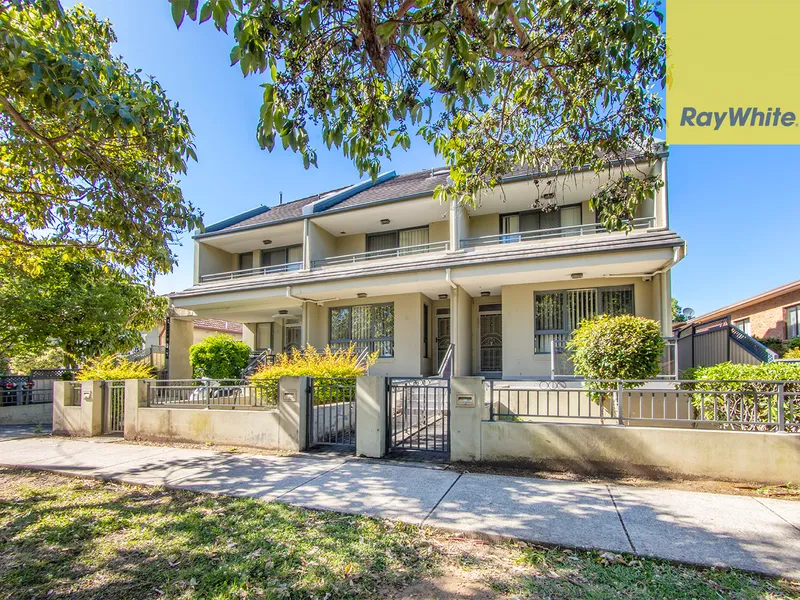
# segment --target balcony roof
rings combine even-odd
[[[446,183],[449,176],[449,168],[441,167],[380,179],[371,185],[359,184],[338,188],[275,206],[258,208],[209,226],[205,233],[199,233],[193,237],[200,238],[278,223],[364,207],[370,205],[430,196],[438,186]],[[502,180],[511,181],[558,175],[563,173],[558,165],[517,167]],[[621,161],[640,162],[645,159],[643,152],[637,149],[624,152],[613,164]],[[323,202],[327,198],[337,198],[335,203]],[[308,205],[314,205],[316,210],[312,212]]]

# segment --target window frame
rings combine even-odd
[[[281,266],[279,265],[265,265],[264,260],[265,255],[269,255],[270,253],[282,251],[284,256],[284,262],[280,264],[286,265],[289,264],[288,256],[290,249],[299,248],[301,249],[301,256],[303,245],[301,244],[292,244],[292,245],[280,247],[272,248],[273,249],[265,248],[261,249],[260,254],[260,261],[262,267],[274,266]],[[296,262],[302,263],[302,260]]]
[[[253,252],[251,251],[249,252],[243,252],[238,254],[238,261],[239,271],[250,270],[254,268],[254,261]],[[242,266],[242,259],[247,256],[251,257],[250,258],[250,266],[246,268]]]
[[[424,229],[428,231],[429,245],[430,243],[430,225],[423,225],[419,226],[398,229],[394,230],[368,233],[366,236],[365,249],[368,254],[383,252],[388,252],[391,250],[399,251],[403,248],[413,247],[411,246],[400,246],[400,233],[406,231],[420,230]],[[382,236],[387,236],[392,234],[394,237],[394,244],[393,248],[380,250],[370,250],[369,247],[370,238]]]
[[[542,214],[546,212],[542,209],[534,209],[530,210],[504,213],[499,213],[499,234],[505,236],[511,237],[533,231],[541,231],[550,229],[552,228],[541,228],[532,230],[522,229],[522,221],[523,215],[536,214]],[[505,233],[502,231],[503,227],[503,218],[514,216],[518,216],[518,231]],[[555,210],[559,212],[563,209],[572,208],[577,208],[580,210],[581,224],[583,224],[583,217],[582,202],[560,205]],[[562,221],[559,216],[559,223]]]
[[[334,307],[330,307],[328,313],[328,342],[330,346],[341,345],[354,343],[358,345],[368,344],[371,353],[386,347],[387,341],[391,352],[379,354],[378,358],[393,358],[395,354],[394,333],[395,333],[394,322],[395,311],[393,302],[386,303],[366,304],[358,304]],[[370,338],[353,338],[353,310],[357,307],[370,307]],[[391,336],[375,336],[376,323],[375,314],[377,309],[391,307],[392,321]],[[348,309],[347,326],[349,338],[333,338],[333,316],[335,311]]]
[[[750,329],[751,325],[751,321],[749,317],[744,318],[733,321],[733,325],[748,335],[752,335]],[[747,329],[743,328],[741,325],[745,323],[747,324]],[[787,324],[788,327],[788,321]]]
[[[800,304],[796,304],[785,308],[784,314],[785,318],[787,340],[790,340],[800,336]],[[790,328],[789,315],[791,312],[795,312],[795,325],[794,323],[795,330],[793,336]]]
[[[537,337],[548,335],[552,336],[551,341],[560,335],[562,340],[568,338],[574,330],[568,330],[569,307],[568,302],[568,293],[583,290],[591,290],[595,292],[596,298],[596,315],[606,314],[604,305],[602,291],[631,291],[631,298],[630,313],[622,313],[635,315],[635,287],[632,283],[627,285],[595,287],[591,288],[578,288],[534,291],[533,316],[534,331],[533,336],[534,354],[538,355],[549,354],[551,350],[538,350]],[[561,306],[562,328],[558,329],[538,329],[537,324],[537,299],[542,295],[561,294]]]

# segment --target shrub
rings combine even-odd
[[[250,348],[246,343],[237,341],[231,336],[226,334],[215,334],[190,347],[190,363],[195,377],[204,377],[212,379],[240,379],[242,372],[247,366],[250,353]]]
[[[779,357],[783,355],[788,348],[786,342],[778,338],[772,337],[765,338],[755,338],[759,342],[766,347],[771,350],[775,352]]]
[[[789,349],[795,350],[796,349],[800,349],[800,337],[797,337],[790,339],[787,341],[787,345]]]
[[[776,422],[778,415],[777,391],[778,385],[774,382],[785,381],[784,390],[789,393],[784,403],[784,411],[788,418],[793,414],[792,407],[800,403],[800,396],[794,396],[800,392],[800,364],[771,362],[755,365],[724,363],[709,367],[701,367],[688,370],[686,377],[695,381],[683,383],[683,389],[706,391],[710,393],[692,394],[692,403],[695,409],[705,420],[752,422]],[[767,425],[729,424],[724,427],[731,429],[764,430],[774,429],[776,427]],[[787,426],[787,430],[798,431],[798,425]]]
[[[150,366],[140,363],[131,362],[121,355],[109,355],[102,357],[98,357],[91,359],[76,373],[75,378],[77,381],[100,380],[149,379],[153,377],[153,371]]]
[[[302,352],[293,348],[292,353],[283,353],[276,356],[273,365],[263,365],[250,379],[251,383],[261,384],[274,387],[277,395],[278,378],[285,376],[306,376],[321,379],[344,379],[354,382],[356,376],[365,374],[367,368],[363,365],[358,365],[358,354],[355,345],[351,344],[348,348],[334,351],[328,346],[321,353],[309,344]],[[322,398],[315,398],[316,403],[343,401],[347,393],[345,389],[336,387],[330,387]],[[367,366],[374,364],[377,358],[377,352],[367,357]]]
[[[582,375],[588,379],[611,379],[626,380],[625,387],[633,387],[635,382],[656,377],[659,373],[664,344],[659,323],[649,319],[627,315],[610,316],[602,315],[589,319],[583,320],[567,344],[577,374]],[[587,381],[587,387],[598,389],[597,385]],[[600,384],[600,388],[607,387],[607,384]]]
[[[784,354],[783,358],[796,359],[800,359],[800,347],[799,347],[791,349]]]

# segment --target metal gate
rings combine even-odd
[[[103,402],[102,406],[103,416],[103,433],[124,433],[124,415],[125,393],[125,381],[104,381],[102,389],[103,393]]]
[[[421,379],[387,378],[387,444],[389,453],[402,453],[407,451],[435,453],[441,457],[449,457],[450,447],[450,379]]]
[[[356,404],[355,400],[356,384],[355,378],[309,378],[308,397],[308,410],[307,447],[332,446],[354,451],[356,442]]]

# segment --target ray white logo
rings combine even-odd
[[[683,107],[680,123],[680,127],[712,127],[716,131],[724,126],[733,127],[790,127],[797,126],[795,112],[789,111],[784,111],[779,107],[762,110],[756,107],[731,107],[724,111],[699,111],[694,107]]]

